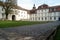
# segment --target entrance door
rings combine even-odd
[[[15,15],[12,15],[12,20],[15,20]]]
[[[60,18],[59,16],[59,20],[60,22]]]

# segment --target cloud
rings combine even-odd
[[[60,5],[60,0],[48,0],[50,1],[46,0],[18,0],[18,5],[22,7],[23,8],[28,9],[32,9],[34,3],[35,5],[36,3],[36,8],[41,5],[44,4],[50,5],[51,6],[56,5]]]
[[[18,5],[22,7],[23,8],[27,9],[31,9],[33,5],[33,4],[32,0],[18,0]]]

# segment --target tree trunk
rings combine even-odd
[[[6,14],[6,20],[8,20],[8,14]]]
[[[6,18],[7,21],[8,19],[8,10],[5,10]]]

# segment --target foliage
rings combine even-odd
[[[14,10],[10,10],[12,9],[14,4],[11,2],[4,2],[3,8],[5,9],[6,19],[8,19],[8,14],[12,12]]]

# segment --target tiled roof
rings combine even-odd
[[[60,12],[60,5],[56,6],[51,6],[51,7],[45,4],[44,4],[40,6],[38,6],[38,8],[34,10],[30,10],[30,14],[32,14],[36,13],[36,10],[47,9],[49,9],[49,12]]]
[[[48,5],[44,4],[40,6],[36,9],[38,10],[43,9],[56,9],[57,12],[59,10],[60,12],[60,5],[58,6],[53,6],[49,7]]]
[[[31,14],[35,14],[36,12],[36,8],[34,11],[33,9],[31,10],[30,11]]]
[[[53,6],[48,8],[53,10],[49,12],[60,12],[60,6]]]
[[[40,6],[39,5],[38,9],[44,9],[48,8],[48,5],[44,4]]]
[[[28,10],[23,8],[19,6],[14,5],[14,8],[17,9],[28,11]]]

